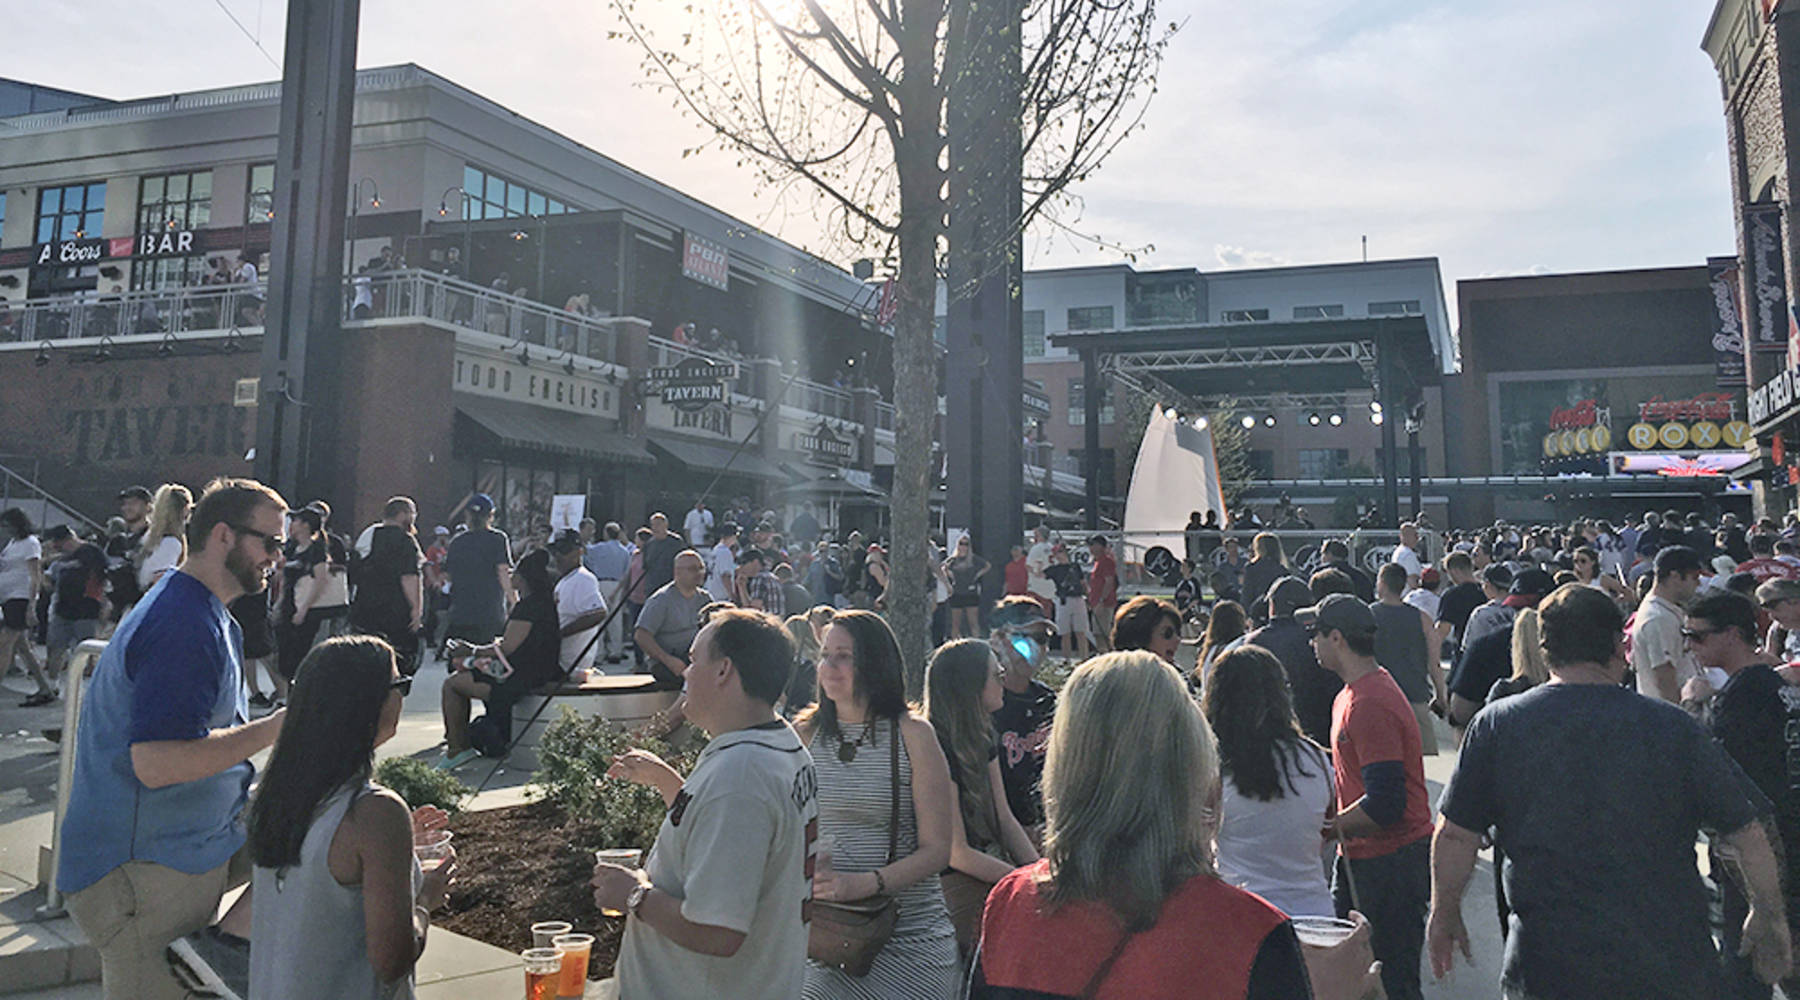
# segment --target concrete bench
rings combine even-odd
[[[583,683],[566,682],[555,686],[547,686],[521,698],[513,708],[513,732],[518,741],[511,756],[515,766],[535,768],[543,730],[560,715],[560,706],[567,706],[584,717],[599,717],[629,729],[642,725],[657,713],[673,705],[679,695],[679,691],[657,690],[655,679],[648,675],[613,675],[593,674]],[[547,698],[555,700],[534,723],[529,722]]]

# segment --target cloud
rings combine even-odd
[[[1290,263],[1287,259],[1276,254],[1265,251],[1247,249],[1243,247],[1215,243],[1213,250],[1218,263],[1228,268],[1265,267],[1281,266]]]

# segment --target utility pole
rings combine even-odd
[[[255,467],[257,477],[297,504],[322,496],[337,506],[346,499],[337,494],[339,458],[337,418],[340,408],[345,214],[355,92],[355,70],[360,0],[289,0],[283,72],[265,333],[263,340]]]
[[[944,437],[947,463],[946,510],[949,526],[969,529],[974,550],[995,565],[1003,565],[1024,534],[1022,235],[1016,228],[1022,210],[1021,63],[1021,0],[950,0],[946,59],[950,186],[949,252],[947,285]],[[997,598],[1003,584],[1002,573],[984,577],[984,604]]]

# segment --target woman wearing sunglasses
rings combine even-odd
[[[1171,601],[1141,594],[1131,599],[1115,615],[1111,633],[1111,648],[1115,650],[1147,650],[1174,666],[1181,639],[1181,613]]]
[[[342,1000],[388,1000],[413,997],[413,968],[425,945],[430,911],[441,905],[456,869],[453,856],[431,872],[423,872],[414,856],[414,832],[444,826],[447,817],[431,806],[412,812],[397,794],[371,782],[374,750],[394,735],[411,680],[398,672],[392,647],[375,637],[352,636],[327,640],[305,657],[295,678],[283,731],[248,814],[249,849],[254,863],[250,988],[259,1000],[328,996]]]

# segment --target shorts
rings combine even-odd
[[[69,652],[82,641],[96,637],[100,624],[98,619],[66,619],[52,615],[47,626],[46,643],[47,653],[51,655]]]
[[[0,604],[0,623],[8,630],[23,632],[29,627],[28,620],[30,601],[27,597],[7,600]]]
[[[978,607],[981,602],[981,596],[979,592],[953,593],[946,603],[949,608],[969,608]]]
[[[1082,597],[1059,598],[1055,607],[1055,624],[1059,633],[1065,636],[1090,634],[1089,617],[1086,600]]]

